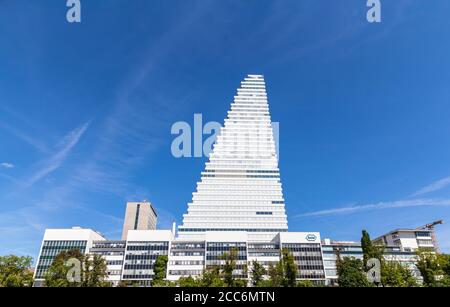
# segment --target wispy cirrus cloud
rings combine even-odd
[[[28,134],[17,129],[3,122],[0,122],[0,127],[7,131],[14,136],[19,139],[23,141],[33,147],[40,152],[44,153],[48,153],[50,151],[49,150],[46,144],[45,144],[40,140],[39,139],[29,135]]]
[[[385,209],[390,209],[412,207],[420,207],[443,206],[450,206],[450,199],[414,199],[412,200],[402,200],[376,203],[357,205],[348,206],[344,207],[327,209],[300,214],[294,216],[295,218],[304,217],[330,216],[335,215],[345,215],[368,211],[380,210]]]
[[[4,163],[0,163],[0,167],[5,168],[14,168],[15,166],[15,165],[9,162],[2,162]]]
[[[88,122],[73,130],[65,136],[59,144],[59,150],[48,159],[41,168],[31,175],[29,180],[25,184],[25,188],[32,186],[34,184],[49,174],[53,172],[59,168],[65,160],[72,150],[77,144],[80,140],[88,128],[91,122]]]
[[[435,192],[443,189],[449,186],[450,186],[450,177],[446,177],[446,178],[441,179],[430,184],[420,189],[416,192],[411,195],[413,197],[419,196],[433,192]]]

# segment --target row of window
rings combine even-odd
[[[203,270],[169,270],[169,274],[171,275],[178,276],[198,276],[202,274]]]
[[[426,240],[418,239],[417,241],[419,245],[433,245],[433,241],[431,240]]]
[[[248,250],[257,249],[276,249],[278,250],[280,246],[278,245],[280,244],[267,244],[261,243],[259,244],[252,243],[248,244]]]
[[[152,270],[154,265],[152,264],[125,264],[124,269],[125,270]]]
[[[220,178],[275,178],[279,179],[279,176],[275,175],[276,176],[268,175],[243,175],[225,174],[205,174],[201,177],[205,178],[209,177],[209,178],[213,177]],[[232,153],[237,153],[235,152],[229,152]]]
[[[300,274],[297,275],[297,278],[302,278],[306,279],[313,278],[325,278],[325,274],[324,271],[316,270],[310,270],[306,271],[301,271]]]
[[[138,264],[147,265],[153,264],[155,261],[155,259],[142,259],[138,260],[127,260],[125,263],[125,264],[138,265]]]
[[[307,261],[295,259],[295,261],[298,265],[298,267],[300,270],[311,269],[316,269],[318,270],[323,269],[323,264],[321,260],[317,260],[311,261],[312,260]]]
[[[123,279],[152,279],[153,277],[154,276],[150,274],[146,274],[142,273],[143,274],[125,274],[123,275]]]
[[[150,254],[127,254],[125,257],[126,260],[155,260],[158,256],[163,255],[167,255],[167,253],[155,253],[155,254],[148,255]]]
[[[82,241],[63,240],[59,241],[45,241],[43,245],[43,248],[54,247],[75,247],[86,246],[87,242],[88,241]]]
[[[171,249],[203,249],[205,248],[205,244],[203,243],[172,243]]]
[[[279,173],[279,171],[277,170],[244,170],[236,169],[238,170],[232,169],[207,169],[203,171],[206,173],[224,172],[229,173],[239,173],[243,172],[250,173],[258,173],[262,174],[271,173]]]
[[[208,201],[205,205],[201,203],[196,202],[195,204],[190,204],[188,209],[188,213],[194,213],[198,214],[202,216],[210,215],[219,213],[224,214],[236,214],[236,212],[241,213],[249,213],[255,211],[248,211],[251,209],[261,211],[269,210],[277,214],[283,214],[286,212],[278,206],[266,205],[267,202],[264,202],[264,204],[256,204],[252,203],[253,206],[249,206],[244,209],[243,210],[242,205],[238,206],[230,205],[224,206],[223,204],[215,205],[211,205]],[[241,204],[243,202],[238,202]]]
[[[83,253],[85,249],[85,247],[80,248],[76,247],[64,248],[66,247],[62,247],[58,248],[46,249],[45,250],[43,249],[41,253],[41,258],[44,259],[52,259],[62,252],[62,251],[66,251],[76,249],[78,249]]]
[[[92,251],[91,249],[91,253],[94,254],[105,256],[120,256],[124,255],[124,252],[105,251]]]
[[[265,211],[260,211],[256,212],[256,215],[273,215],[273,212]]]
[[[322,254],[319,252],[307,252],[301,251],[303,252],[291,252],[294,257],[300,257],[304,258],[313,257],[317,257],[321,259],[322,258]]]
[[[204,254],[204,252],[188,252],[182,251],[184,252],[171,252],[171,256],[203,256]]]
[[[165,245],[150,245],[144,246],[140,245],[136,246],[127,246],[127,251],[163,251],[168,249],[168,244],[163,244]]]
[[[203,265],[204,263],[204,261],[198,260],[175,260],[173,261],[169,261],[169,265]]]
[[[208,188],[204,188],[204,186],[199,186],[199,190],[193,193],[194,196],[215,196],[219,197],[234,196],[246,196],[242,199],[251,199],[256,196],[265,196],[264,198],[271,196],[273,200],[283,200],[283,196],[281,188],[271,187],[261,187],[257,186],[251,187],[252,186],[246,187],[242,186],[223,189],[222,187],[226,185],[226,183],[222,183],[216,186],[209,186]],[[240,195],[238,194],[245,192],[245,195]]]
[[[215,214],[211,211],[209,215],[204,215],[203,212],[190,212],[184,216],[184,221],[186,225],[186,221],[199,223],[203,222],[202,218],[203,219],[211,221],[220,221],[231,220],[237,219],[241,222],[234,224],[238,224],[239,226],[243,226],[241,221],[259,221],[264,221],[281,222],[285,220],[285,216],[284,212],[262,211],[257,212],[265,212],[258,215],[255,211],[251,212],[247,211],[245,212],[233,211],[235,212],[225,211],[224,212],[217,210],[216,212],[217,217],[211,215]],[[273,212],[271,214],[266,212]]]
[[[431,237],[431,232],[425,231],[417,231],[419,232],[415,232],[415,236],[418,237]]]
[[[264,228],[260,229],[242,228],[179,228],[178,231],[181,232],[197,232],[218,231],[237,231],[256,232],[287,232],[287,229],[270,229]]]
[[[279,257],[279,252],[250,252],[248,253],[249,257]]]
[[[207,255],[206,258],[207,261],[222,260],[223,258],[223,254],[219,254],[221,255]],[[242,255],[238,255],[237,257],[236,255],[236,260],[246,260],[247,258],[247,256]]]
[[[283,243],[281,247],[286,248],[292,251],[321,251],[320,244],[306,243]]]
[[[110,249],[114,249],[118,248],[123,249],[125,248],[126,242],[108,242],[104,243],[100,241],[98,241],[93,243],[93,249],[97,248]]]
[[[361,247],[345,246],[322,246],[322,250],[325,252],[327,251],[334,252],[338,250],[341,252],[357,252],[362,253],[362,249]]]
[[[232,250],[236,250],[238,254],[246,254],[246,246],[233,247],[219,246],[213,247],[215,246],[208,246],[207,251],[208,254],[214,254],[227,253],[231,251]]]
[[[228,249],[235,248],[246,248],[246,243],[242,242],[208,242],[207,246],[209,251],[210,248],[230,248]]]
[[[238,180],[228,180],[224,179],[219,182],[226,184],[227,188],[232,186],[234,187],[238,186],[244,188],[244,187],[253,188],[275,188],[279,189],[281,185],[282,184],[271,181],[258,181]],[[198,184],[204,186],[202,187],[218,185],[223,186],[217,181],[209,181],[207,182],[201,182]],[[219,162],[221,163],[225,162],[225,159],[223,162]]]
[[[206,210],[224,209],[225,205],[228,210],[235,209],[239,211],[243,209],[243,205],[246,205],[246,209],[250,209],[250,206],[260,210],[266,210],[264,209],[270,210],[279,209],[279,206],[273,206],[272,201],[268,200],[255,200],[251,201],[243,200],[236,200],[232,201],[228,200],[219,200],[194,200],[194,202],[189,204],[189,210],[194,210],[196,209],[201,211]]]

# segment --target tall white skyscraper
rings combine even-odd
[[[190,237],[210,231],[246,231],[257,236],[268,238],[279,232],[284,232],[288,230],[277,156],[264,79],[263,75],[248,75],[241,84],[224,124],[218,136],[204,170],[201,174],[201,179],[197,184],[197,191],[193,193],[192,202],[188,204],[188,213],[183,215],[183,225],[179,226],[178,231],[179,237]]]

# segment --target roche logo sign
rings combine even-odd
[[[309,234],[306,236],[306,240],[312,242],[312,241],[316,241],[317,237],[317,236],[313,234]]]

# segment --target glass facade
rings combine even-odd
[[[138,281],[145,280],[151,280],[154,274],[153,269],[155,260],[161,255],[168,255],[169,247],[169,242],[127,242],[122,279],[125,280],[134,280]]]
[[[41,253],[37,264],[36,269],[35,279],[43,279],[47,271],[50,267],[54,259],[57,255],[63,251],[67,251],[71,250],[76,249],[80,250],[80,252],[85,253],[86,251],[87,241],[66,241],[63,240],[59,241],[44,241],[42,247]]]
[[[281,248],[289,250],[292,254],[297,265],[298,269],[298,279],[325,279],[325,275],[323,263],[322,253],[320,244],[290,243],[283,243]]]
[[[233,274],[236,278],[247,278],[247,244],[244,242],[208,242],[206,250],[206,267],[212,266],[216,266],[225,264],[224,255],[229,254],[234,250],[237,252],[236,268]]]

